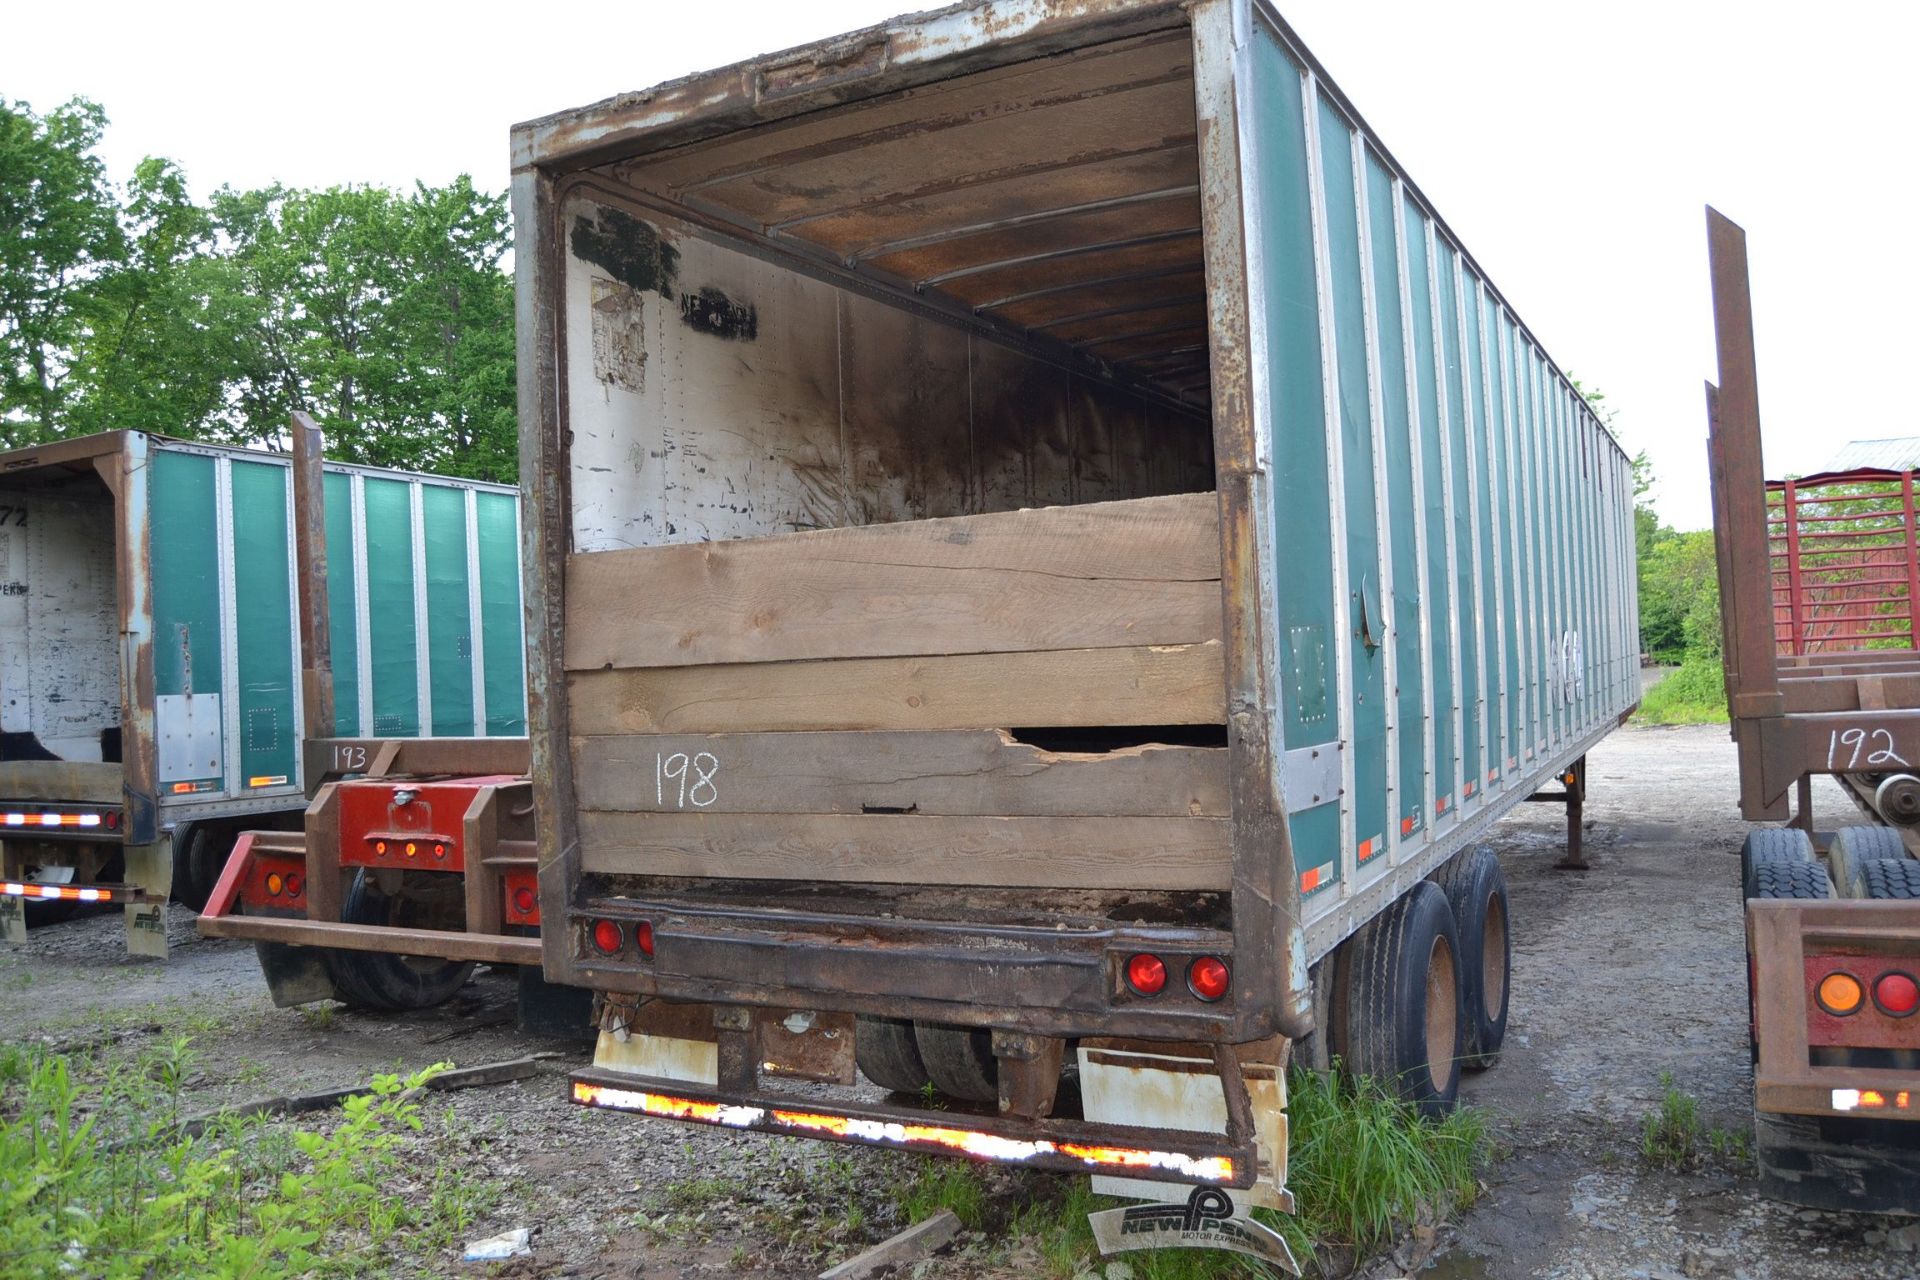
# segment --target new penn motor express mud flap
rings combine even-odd
[[[1095,1240],[1103,1255],[1143,1249],[1178,1248],[1204,1248],[1228,1250],[1260,1258],[1296,1276],[1301,1272],[1284,1238],[1274,1229],[1250,1217],[1238,1217],[1235,1202],[1225,1191],[1210,1187],[1194,1187],[1184,1204],[1152,1203],[1106,1210],[1088,1214]]]

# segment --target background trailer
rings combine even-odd
[[[117,431],[0,454],[0,926],[8,939],[21,938],[28,904],[50,914],[89,902],[126,902],[131,948],[163,954],[168,892],[199,908],[240,829],[297,825],[305,803],[307,737],[517,736],[525,732],[517,493],[506,487],[329,463],[325,471],[325,567],[333,580],[326,626],[338,693],[332,726],[305,724],[297,601],[296,504],[288,456]]]

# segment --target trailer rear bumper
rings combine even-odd
[[[726,1092],[710,1085],[585,1069],[570,1076],[571,1100],[583,1106],[727,1128],[815,1138],[844,1143],[952,1155],[1047,1170],[1235,1188],[1252,1187],[1258,1170],[1257,1148],[1249,1125],[1236,1136],[1189,1130],[1166,1130],[1059,1119],[1035,1119],[953,1110],[936,1113],[881,1103],[837,1105],[809,1096]]]
[[[283,864],[305,869],[307,851],[302,836],[279,833],[247,832],[240,836],[196,927],[201,936],[235,938],[288,945],[430,957],[449,960],[538,966],[541,962],[539,938],[475,932],[376,925],[306,919],[304,888],[287,876],[280,877],[285,904],[271,909],[301,914],[243,915],[235,913],[250,882],[268,879],[270,867]]]
[[[1920,978],[1920,901],[1756,900],[1747,903],[1747,933],[1752,976],[1754,1030],[1759,1051],[1755,1074],[1755,1105],[1759,1112],[1920,1120],[1920,1011],[1888,1012],[1875,995],[1880,980],[1889,974]],[[1823,1002],[1820,983],[1835,973],[1856,979],[1861,995],[1855,1007],[1835,1014]]]
[[[1235,982],[1223,999],[1209,1002],[1192,993],[1184,977],[1193,961],[1212,956],[1234,969],[1233,935],[1222,930],[1111,924],[1103,927],[968,923],[671,899],[597,898],[570,912],[569,944],[579,983],[601,990],[683,1001],[807,1008],[1071,1037],[1093,1034],[1218,1043],[1249,1039],[1236,1033],[1237,1003],[1252,1003]],[[1164,990],[1145,996],[1124,978],[1127,960],[1140,952],[1161,957],[1168,975]],[[595,925],[610,920],[621,926],[622,947],[610,955],[593,943]],[[651,953],[634,944],[643,925],[649,932]]]

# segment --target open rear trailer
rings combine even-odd
[[[296,493],[289,456],[118,431],[0,454],[0,811],[0,932],[18,941],[29,914],[95,903],[126,903],[130,948],[164,955],[168,896],[200,908],[243,828],[297,830],[305,809],[308,735],[524,735],[517,495],[505,487],[314,461],[308,486]],[[341,696],[316,719],[304,689],[329,646]],[[318,609],[301,609],[306,589],[318,590]]]
[[[1234,1189],[1236,1203],[1285,1204],[1285,1071],[1291,1041],[1399,1083],[1428,1111],[1450,1106],[1462,1064],[1491,1063],[1505,1029],[1508,922],[1497,861],[1475,842],[1512,806],[1542,793],[1578,804],[1585,752],[1630,711],[1638,692],[1630,465],[1618,445],[1299,41],[1264,3],[1026,2],[925,13],[520,126],[513,137],[532,759],[546,978],[602,992],[597,1062],[573,1081],[578,1102],[645,1115],[1137,1178],[1128,1193],[1185,1197],[1196,1183]],[[846,1095],[857,1068],[893,1099]]]
[[[1729,712],[1739,752],[1741,813],[1751,822],[1790,822],[1753,831],[1742,856],[1755,1062],[1756,1151],[1763,1183],[1776,1196],[1816,1207],[1910,1211],[1920,1203],[1920,946],[1920,647],[1913,618],[1920,591],[1920,542],[1912,470],[1852,470],[1771,482],[1765,481],[1744,232],[1712,209],[1708,219],[1720,384],[1708,386],[1710,456]],[[1814,828],[1812,779],[1831,775],[1859,807],[1867,822],[1825,833]]]

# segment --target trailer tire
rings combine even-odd
[[[916,1022],[914,1028],[920,1056],[935,1088],[953,1099],[994,1104],[999,1097],[997,1060],[992,1050],[992,1034],[989,1030]]]
[[[855,1048],[856,1062],[861,1073],[874,1083],[895,1093],[914,1094],[922,1092],[932,1081],[921,1058],[914,1026],[910,1020],[862,1016],[857,1017]]]
[[[1841,828],[1835,835],[1829,848],[1828,863],[1838,896],[1845,898],[1865,898],[1870,896],[1860,868],[1867,862],[1878,860],[1905,860],[1906,849],[1898,834],[1890,828],[1860,825]]]
[[[1826,868],[1817,862],[1807,863],[1782,861],[1757,862],[1749,868],[1743,895],[1748,899],[1827,899],[1835,896]]]
[[[326,966],[344,1003],[364,1008],[389,1011],[410,1011],[434,1007],[451,998],[467,982],[475,966],[470,962],[333,948],[326,951]],[[366,870],[357,871],[342,902],[341,919],[349,924],[383,925],[402,923],[394,918],[399,904],[386,895]]]
[[[172,898],[197,913],[204,910],[239,834],[238,828],[229,823],[219,822],[186,823],[176,829],[172,838],[173,854]]]
[[[1863,860],[1853,865],[1864,892],[1858,895],[1865,898],[1883,900],[1901,900],[1920,899],[1920,861],[1907,858],[1881,858]]]
[[[1465,1032],[1460,987],[1459,936],[1443,890],[1424,880],[1365,925],[1352,942],[1347,1036],[1350,1066],[1358,1074],[1374,1077],[1397,1091],[1425,1117],[1440,1118],[1451,1110],[1457,1099]]]
[[[1508,1015],[1511,962],[1509,898],[1500,863],[1490,847],[1483,845],[1464,851],[1442,866],[1431,878],[1445,894],[1454,919],[1460,947],[1459,964],[1465,1038],[1461,1064],[1468,1070],[1484,1070],[1494,1065],[1503,1044]]]
[[[1816,854],[1810,838],[1803,830],[1790,827],[1770,827],[1751,830],[1741,846],[1741,877],[1744,886],[1754,864],[1763,861],[1790,861],[1811,862],[1816,860]]]

